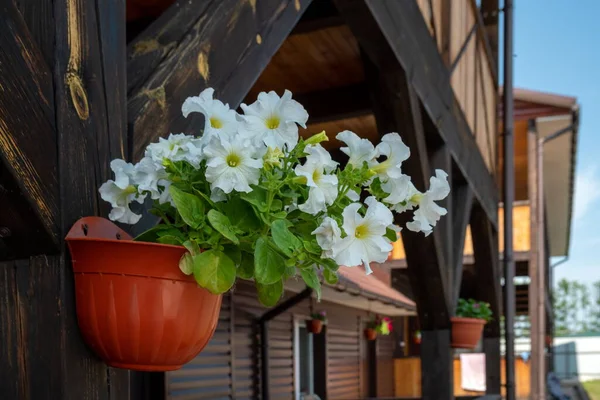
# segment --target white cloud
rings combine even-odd
[[[583,171],[577,173],[576,180],[575,193],[574,216],[576,220],[586,215],[587,212],[594,203],[600,199],[600,177],[597,172],[597,165],[587,166]]]

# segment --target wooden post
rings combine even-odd
[[[534,121],[530,121],[527,137],[528,143],[528,182],[530,209],[530,219],[531,239],[529,257],[529,275],[530,279],[529,290],[529,306],[531,345],[531,399],[540,400],[545,397],[545,275],[544,248],[543,203],[541,187],[542,154]]]

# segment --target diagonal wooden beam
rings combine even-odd
[[[198,18],[192,22],[178,14],[190,27],[167,51],[162,46],[160,52],[166,52],[156,64],[147,78],[138,79],[136,74],[129,79],[142,82],[129,92],[128,113],[128,123],[132,141],[132,152],[134,161],[140,159],[147,144],[171,132],[199,133],[203,118],[194,114],[186,119],[181,114],[181,105],[188,96],[196,95],[206,87],[213,87],[218,98],[234,107],[239,104],[274,54],[293,28],[311,0],[267,0],[259,1],[213,0],[204,2],[206,6]],[[174,30],[180,31],[177,20],[163,21],[162,38]],[[139,44],[155,38],[150,34],[143,33],[129,51],[144,48]],[[131,74],[132,64],[136,58],[130,58],[128,70]],[[153,42],[147,42],[150,49],[157,45]],[[157,30],[157,26],[152,25],[151,31]],[[149,71],[144,68],[144,76]]]
[[[0,259],[22,258],[43,253],[57,253],[60,240],[58,173],[57,168],[57,143],[54,118],[54,103],[52,74],[14,2],[8,0],[0,5],[0,103],[0,210],[0,239],[3,243]]]
[[[409,85],[404,74],[397,70],[380,70],[369,59],[365,59],[365,72],[371,92],[371,99],[378,129],[381,132],[402,132],[402,138],[411,151],[411,157],[403,163],[403,171],[411,176],[417,189],[424,191],[428,188],[431,172],[418,98]],[[449,313],[445,267],[445,249],[440,231],[436,230],[429,236],[403,229],[402,234],[412,289],[418,308],[422,329],[449,328]],[[400,222],[404,226],[410,217],[409,213],[399,214]],[[437,293],[436,297],[430,294]]]
[[[450,266],[453,271],[453,287],[452,291],[453,301],[453,308],[455,308],[459,297],[462,277],[463,263],[463,252],[466,232],[471,215],[471,211],[473,203],[473,195],[468,185],[464,184],[459,184],[452,187],[453,198],[452,211],[452,234],[455,251]]]
[[[336,5],[367,55],[380,67],[390,64],[390,59],[394,60],[405,72],[411,85],[421,101],[427,115],[434,123],[438,131],[460,172],[465,178],[478,202],[482,207],[493,226],[497,226],[497,216],[495,211],[498,201],[498,195],[495,182],[486,165],[461,108],[456,99],[450,83],[449,73],[429,32],[417,3],[413,1],[373,0],[335,0]]]

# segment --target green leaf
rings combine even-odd
[[[322,253],[322,249],[321,248],[315,240],[307,241],[309,240],[303,240],[302,242],[305,250],[312,254],[316,255],[320,255]]]
[[[295,250],[302,248],[302,242],[288,230],[287,224],[286,220],[275,220],[271,226],[271,233],[274,241],[277,246],[282,252],[288,256],[291,256]]]
[[[224,247],[223,252],[233,261],[236,266],[239,266],[241,262],[241,251],[239,247],[235,245],[231,244],[227,244],[222,247]]]
[[[338,270],[339,269],[339,265],[333,260],[329,258],[321,258],[319,261],[319,265],[323,266],[324,268],[334,272]]]
[[[239,244],[239,240],[233,231],[233,227],[228,217],[218,211],[211,209],[207,215],[210,223],[213,227],[215,229],[225,237],[230,240],[235,244]]]
[[[205,288],[214,294],[222,294],[229,290],[234,284],[236,277],[236,268],[232,260],[222,252],[217,250],[208,250],[194,257],[194,275],[195,279],[200,286]]]
[[[287,279],[291,278],[295,276],[296,276],[296,269],[295,265],[287,265],[284,272],[284,277]]]
[[[269,307],[275,306],[283,294],[283,282],[284,281],[280,280],[272,284],[265,285],[258,283],[256,284],[258,295],[259,300],[264,306]]]
[[[254,256],[246,252],[241,254],[241,261],[237,269],[237,274],[240,278],[248,280],[252,279],[254,276]]]
[[[321,285],[318,276],[314,267],[304,269],[300,269],[300,273],[306,285],[316,291],[317,295],[317,300],[320,300],[321,296]]]
[[[253,208],[239,197],[235,196],[228,201],[222,204],[222,210],[228,217],[234,226],[248,232],[251,232],[259,229],[261,223],[259,219],[256,215]]]
[[[323,270],[323,276],[325,280],[328,284],[332,284],[332,285],[337,283],[339,279],[337,272],[332,271],[327,268]]]
[[[175,186],[171,185],[169,189],[177,210],[185,223],[196,230],[203,221],[204,213],[204,206],[201,200],[197,196],[182,191]]]
[[[385,237],[389,239],[392,242],[396,242],[398,239],[398,233],[394,230],[390,228],[386,228],[386,230]]]
[[[142,233],[135,238],[134,241],[147,242],[157,242],[158,237],[159,237],[158,233],[165,230],[169,229],[169,226],[165,224],[159,224]]]
[[[179,267],[182,272],[186,275],[191,275],[193,272],[194,265],[194,261],[192,255],[188,252],[186,252],[181,258],[179,262]]]
[[[193,241],[188,240],[184,242],[183,241],[183,245],[188,251],[192,256],[198,255],[200,252],[201,251],[197,243]]]
[[[254,186],[252,191],[248,193],[242,193],[240,196],[243,200],[257,207],[260,211],[264,212],[268,211],[267,208],[267,191],[259,186]]]
[[[166,236],[162,236],[157,239],[157,242],[162,244],[177,245],[182,245],[182,240],[178,237],[171,235],[164,235]]]
[[[273,284],[280,280],[285,270],[285,259],[271,246],[275,246],[269,243],[269,238],[261,237],[257,240],[254,255],[254,275],[256,282],[265,285]]]
[[[282,201],[278,199],[274,199],[271,203],[271,210],[269,211],[275,211],[273,212],[281,211],[283,207],[283,205]]]

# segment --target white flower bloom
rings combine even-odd
[[[114,221],[129,224],[136,224],[142,216],[132,212],[128,205],[133,201],[137,201],[139,203],[143,203],[145,195],[140,195],[134,184],[133,179],[135,172],[134,166],[120,159],[116,159],[111,162],[111,168],[115,174],[115,180],[109,180],[102,185],[99,190],[102,199],[110,203],[113,208],[109,214],[109,218]]]
[[[297,165],[295,169],[296,175],[305,177],[310,188],[307,202],[298,206],[301,211],[314,215],[327,210],[327,206],[333,204],[338,194],[338,179],[336,175],[330,173],[334,171],[338,163],[332,160],[330,155],[321,145],[308,145],[305,150],[308,155],[304,165]]]
[[[392,248],[390,241],[384,236],[388,227],[393,224],[393,216],[390,210],[372,196],[364,202],[369,206],[363,218],[358,212],[361,207],[361,203],[352,203],[343,210],[343,229],[346,235],[343,239],[335,243],[333,247],[333,257],[338,264],[348,266],[355,266],[363,263],[367,274],[371,274],[370,262],[385,262]]]
[[[161,190],[159,189],[159,185],[164,186],[164,181],[166,181],[167,175],[165,170],[162,166],[157,164],[149,157],[144,157],[135,167],[133,178],[134,183],[138,186],[139,193],[146,192],[150,192],[150,196],[153,200],[161,198]]]
[[[352,131],[346,130],[340,133],[335,137],[339,140],[345,143],[348,147],[342,147],[339,149],[350,157],[348,163],[356,167],[362,167],[363,163],[367,162],[368,166],[374,165],[377,154],[377,152],[373,144],[367,139],[361,138]]]
[[[333,248],[334,244],[338,242],[341,238],[341,231],[336,221],[329,217],[325,217],[319,227],[312,232],[311,234],[315,235],[318,244],[323,251],[321,255],[322,258],[333,258]]]
[[[410,154],[410,150],[403,142],[398,133],[394,132],[384,135],[380,143],[377,147],[378,155],[383,155],[387,157],[385,160],[372,167],[372,170],[381,178],[382,182],[391,179],[402,177],[401,166],[402,162],[409,158]]]
[[[409,176],[403,174],[398,178],[390,179],[380,185],[384,191],[390,195],[382,200],[391,205],[393,210],[400,213],[409,210],[411,210],[418,205],[418,202],[423,194],[418,191],[412,183]]]
[[[247,142],[237,137],[232,139],[224,138],[219,141],[213,141],[205,147],[204,152],[207,158],[207,164],[206,175],[207,181],[211,183],[212,195],[219,197],[218,193],[214,193],[218,188],[227,194],[234,190],[238,192],[252,192],[250,184],[257,184],[260,176],[260,169],[263,164],[261,156],[257,156],[257,150]]]
[[[159,142],[148,145],[145,153],[145,157],[150,157],[153,161],[159,165],[163,164],[164,158],[174,162],[181,161],[186,161],[198,169],[202,156],[202,151],[201,140],[189,135],[183,134],[170,134],[167,139],[159,138]]]
[[[355,202],[359,201],[360,197],[359,193],[356,192],[352,189],[351,189],[347,192],[346,197],[348,197],[351,201]]]
[[[420,196],[416,196],[419,207],[414,213],[413,221],[407,223],[407,229],[417,232],[421,231],[427,236],[431,233],[433,228],[442,216],[447,214],[447,210],[439,206],[434,202],[445,199],[450,192],[450,188],[447,179],[447,174],[443,171],[437,168],[435,176],[430,178],[430,187],[428,191]]]
[[[244,137],[251,139],[256,143],[263,142],[266,146],[290,150],[298,143],[298,128],[297,124],[305,128],[308,117],[306,110],[297,102],[291,99],[292,95],[287,89],[281,98],[273,91],[268,93],[262,92],[258,95],[258,100],[250,105],[242,104],[241,107],[245,114],[239,118],[243,119],[239,130]]]
[[[185,118],[192,112],[198,112],[203,114],[205,118],[205,123],[203,135],[203,142],[208,143],[212,138],[223,136],[231,137],[236,133],[238,128],[237,113],[229,108],[229,105],[224,103],[217,99],[213,99],[214,88],[207,88],[201,92],[199,96],[190,97],[185,100],[182,107],[182,113]]]

